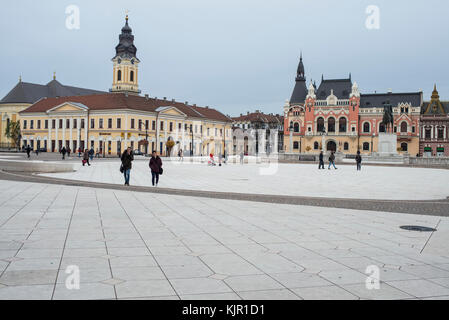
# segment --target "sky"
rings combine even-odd
[[[449,100],[449,4],[446,0],[409,1],[405,0],[156,0],[115,1],[93,0],[17,0],[3,3],[0,18],[2,75],[0,79],[0,97],[5,96],[17,83],[20,75],[23,81],[44,84],[52,80],[54,70],[58,81],[63,84],[107,91],[112,85],[112,62],[121,29],[125,21],[125,12],[129,9],[129,23],[134,33],[138,59],[142,60],[139,69],[139,83],[142,94],[212,107],[232,116],[249,111],[260,110],[267,113],[281,113],[293,90],[300,53],[303,53],[307,82],[313,79],[319,84],[322,74],[327,79],[352,77],[358,84],[362,93],[385,92],[390,88],[394,92],[423,91],[425,99],[429,100],[435,82],[443,99]],[[71,5],[79,7],[79,29],[68,29],[66,8]],[[379,9],[378,28],[367,28],[366,22],[373,22],[373,11],[367,12],[367,7],[374,5]]]

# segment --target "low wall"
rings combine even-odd
[[[20,161],[6,160],[0,159],[0,170],[4,171],[21,172],[46,173],[74,172],[74,165],[69,163],[59,163],[39,161]]]
[[[449,166],[449,157],[421,157],[417,158],[413,157],[414,158],[410,157],[408,160],[410,165],[439,166]]]

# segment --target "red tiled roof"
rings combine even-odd
[[[255,113],[251,113],[237,117],[233,117],[232,120],[237,121],[258,122],[258,121],[266,123],[273,123],[277,122],[282,123],[283,121],[283,116],[270,114],[266,114],[259,112],[253,112]]]
[[[34,113],[45,112],[57,106],[67,102],[71,102],[80,103],[86,106],[91,110],[104,110],[129,109],[141,111],[155,112],[159,107],[174,106],[189,117],[201,118],[227,122],[231,122],[232,120],[220,112],[214,109],[188,105],[184,103],[174,101],[149,98],[133,95],[126,95],[122,93],[108,93],[106,94],[79,96],[52,98],[46,98],[42,99],[20,113]]]

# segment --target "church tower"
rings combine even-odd
[[[128,16],[127,14],[125,26],[122,29],[119,38],[119,43],[116,47],[116,56],[112,59],[113,65],[113,80],[111,92],[116,92],[133,94],[138,95],[140,92],[138,84],[138,66],[140,61],[136,56],[137,49],[134,45],[134,36],[131,29],[128,24]]]

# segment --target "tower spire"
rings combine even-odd
[[[296,80],[299,81],[304,81],[306,80],[305,75],[305,70],[303,62],[302,51],[300,53],[300,60],[297,71],[297,75]]]

